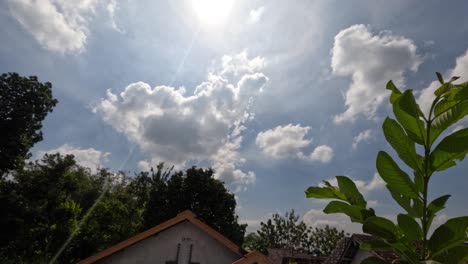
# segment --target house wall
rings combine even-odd
[[[374,256],[368,251],[367,251],[359,249],[355,256],[354,257],[352,262],[350,263],[353,264],[359,264],[365,259],[369,257]]]
[[[242,257],[232,251],[202,230],[187,221],[184,221],[153,236],[138,242],[97,262],[100,264],[125,264],[129,263],[142,264],[166,264],[167,261],[175,261],[176,257],[178,244],[180,244],[180,251],[178,264],[188,264],[190,247],[192,244],[192,255],[191,262],[203,264],[230,264],[235,261],[242,258]]]

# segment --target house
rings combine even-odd
[[[80,264],[118,264],[122,263],[155,264],[272,264],[263,254],[256,252],[248,252],[243,249],[209,226],[197,218],[195,214],[187,210],[179,214],[175,217],[154,227],[102,251],[95,255],[81,261]]]

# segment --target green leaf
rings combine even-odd
[[[337,176],[338,185],[341,192],[345,195],[346,199],[349,203],[353,205],[357,205],[362,207],[366,207],[366,202],[364,198],[361,193],[360,193],[356,187],[355,183],[350,179],[344,176]]]
[[[344,194],[341,194],[335,190],[334,190],[330,187],[317,187],[313,186],[311,187],[310,187],[305,191],[307,199],[308,198],[328,199],[338,199],[345,200],[345,198]]]
[[[392,92],[391,97],[390,95],[390,100],[391,104],[395,104],[393,103],[400,97],[402,93],[399,90],[394,84],[392,81],[389,81],[386,86],[387,91],[388,90],[391,90]]]
[[[415,145],[414,141],[409,138],[404,131],[402,127],[398,124],[396,120],[387,117],[383,124],[383,130],[385,137],[390,144],[400,157],[408,166],[412,168],[416,171],[421,171],[422,159],[423,158],[416,153]]]
[[[397,219],[398,223],[399,226],[406,238],[407,238],[412,241],[417,240],[421,240],[423,237],[423,233],[421,228],[419,224],[411,217],[407,215],[403,214],[399,214]]]
[[[426,131],[424,123],[421,119],[422,115],[422,112],[416,102],[413,95],[412,90],[407,90],[396,100],[393,106],[393,111],[398,121],[403,127],[407,134],[412,140],[421,145],[425,144]]]
[[[370,217],[364,222],[363,227],[362,226],[364,232],[387,240],[390,241],[396,241],[398,238],[398,229],[396,225],[391,221],[387,219],[381,217],[373,216],[375,217]]]
[[[347,203],[339,201],[332,201],[327,205],[323,211],[323,212],[327,214],[338,213],[343,213],[347,215],[351,218],[351,221],[356,222],[362,223],[364,220],[361,211],[363,208],[359,206],[347,204]]]
[[[438,72],[436,72],[437,77],[440,83],[443,84],[444,84],[444,80],[442,74]]]
[[[447,128],[458,121],[464,117],[468,114],[468,100],[463,100],[443,112],[434,118],[431,124],[431,128],[435,129],[433,136],[431,136],[431,140],[436,140],[434,139]]]
[[[385,250],[392,249],[391,245],[384,241],[379,239],[374,239],[376,240],[371,240],[366,242],[362,242],[360,245],[360,248],[364,250]]]
[[[376,164],[377,170],[382,178],[387,184],[387,187],[390,191],[399,193],[412,198],[418,198],[418,193],[414,184],[406,173],[400,169],[393,159],[384,151],[379,151]]]
[[[439,261],[443,263],[445,263],[464,264],[468,262],[468,246],[462,245],[451,248],[435,257],[434,256],[434,260]]]
[[[436,90],[434,93],[436,96],[440,96],[449,91],[453,88],[455,87],[450,83],[445,83],[443,84],[437,89]]]
[[[463,244],[467,236],[468,220],[468,216],[449,219],[447,222],[436,229],[429,240],[428,247],[434,257],[439,255],[450,249]]]
[[[389,264],[389,262],[387,262],[381,259],[382,258],[374,257],[370,257],[365,259],[360,263],[363,264]]]
[[[437,146],[431,154],[430,156],[431,164],[431,170],[436,171],[441,171],[453,166],[456,165],[455,160],[463,160],[468,152],[468,128],[467,128],[457,131],[443,139]]]

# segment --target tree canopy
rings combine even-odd
[[[328,226],[320,227],[313,227],[307,226],[304,222],[299,220],[300,216],[296,215],[293,209],[283,216],[277,213],[273,214],[271,218],[265,222],[261,222],[261,228],[255,233],[248,234],[245,239],[244,246],[249,249],[256,250],[266,253],[268,248],[276,248],[289,249],[294,252],[306,253],[321,256],[328,256],[334,248],[336,244],[341,238],[345,237],[344,231],[340,231],[333,227]]]
[[[189,209],[196,213],[200,219],[237,243],[241,243],[245,230],[245,225],[239,224],[235,209],[236,203],[233,195],[227,191],[222,182],[214,179],[212,170],[191,168],[183,172],[164,171],[163,165],[158,166],[156,172],[142,172],[131,178],[123,172],[113,173],[105,169],[94,172],[77,164],[71,155],[64,156],[57,154],[46,154],[40,161],[30,162],[23,168],[10,171],[10,176],[0,180],[0,209],[3,214],[0,220],[0,232],[2,236],[0,243],[0,263],[44,263],[49,262],[56,257],[57,263],[74,263],[151,227],[169,219],[185,209]],[[65,242],[73,236],[59,256],[57,256]],[[86,217],[86,213],[95,204],[94,210]]]
[[[50,82],[43,83],[39,82],[37,77],[33,76],[27,77],[23,77],[15,73],[5,73],[0,75],[0,131],[2,131],[2,137],[0,137],[0,177],[6,172],[11,169],[15,169],[23,160],[29,158],[28,151],[35,143],[42,140],[42,133],[40,130],[42,127],[42,122],[48,113],[52,111],[58,101],[52,97],[52,86]]]

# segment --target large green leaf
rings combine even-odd
[[[363,215],[363,211],[369,211],[359,206],[347,204],[347,203],[339,201],[332,201],[325,207],[326,208],[322,211],[327,214],[338,213],[343,213],[347,215],[351,218],[351,221],[356,222],[362,223],[367,217]]]
[[[427,208],[428,208],[427,214],[428,218],[427,220],[428,222],[428,226],[430,226],[431,225],[433,220],[436,215],[436,213],[445,208],[445,204],[451,195],[445,195],[435,199],[430,203],[429,204]]]
[[[392,246],[386,242],[380,239],[374,239],[376,240],[371,240],[366,242],[362,242],[360,245],[360,248],[364,250],[387,250],[392,249]]]
[[[464,264],[468,262],[468,246],[462,245],[451,248],[435,257],[434,258],[434,259],[443,263],[458,264]]]
[[[434,171],[441,171],[453,166],[456,165],[455,160],[463,160],[468,152],[468,128],[467,128],[457,131],[443,139],[437,146],[431,154],[430,156],[431,164],[431,169]]]
[[[317,187],[313,186],[311,187],[310,187],[305,191],[307,199],[308,198],[329,199],[338,199],[345,200],[346,198],[345,196],[338,191],[332,187],[327,186],[325,187]]]
[[[362,207],[366,207],[366,202],[364,198],[361,193],[357,189],[355,184],[352,180],[345,176],[337,176],[338,185],[341,192],[346,196],[346,200],[351,204],[353,205],[357,205]]]
[[[412,90],[407,90],[396,100],[393,106],[393,111],[398,121],[403,127],[409,137],[414,141],[419,144],[424,145],[426,135],[426,131],[424,123],[421,119],[422,113],[413,96]]]
[[[428,247],[434,257],[439,255],[450,249],[463,244],[467,236],[468,222],[468,216],[449,219],[447,222],[436,229],[429,240]]]
[[[435,117],[431,123],[431,135],[432,133],[431,140],[435,140],[435,138],[439,135],[446,129],[464,117],[468,114],[468,100],[465,100],[458,103],[442,113]]]
[[[417,171],[422,171],[422,157],[416,153],[415,145],[414,141],[409,138],[406,134],[403,128],[393,119],[387,117],[383,124],[383,130],[385,137],[390,144],[394,149],[402,160],[410,167]]]
[[[401,92],[394,84],[392,81],[389,81],[386,86],[386,89],[392,91],[390,98],[391,105],[392,104],[394,104],[396,100],[400,97],[402,93]]]
[[[396,241],[398,238],[398,229],[396,225],[391,221],[385,218],[374,216],[375,217],[371,217],[367,218],[362,227],[364,232],[384,239],[391,242],[392,241]]]
[[[378,154],[376,164],[377,170],[382,178],[387,184],[390,191],[399,193],[412,198],[418,198],[418,193],[415,184],[411,181],[408,175],[402,170],[399,167],[393,159],[385,151],[380,151]]]
[[[363,264],[390,264],[390,263],[385,261],[380,258],[376,257],[370,257],[365,259],[360,263]]]
[[[399,214],[397,218],[398,224],[400,228],[405,236],[405,237],[411,241],[421,240],[423,237],[423,232],[420,226],[415,220],[415,219],[407,215],[403,214]]]

